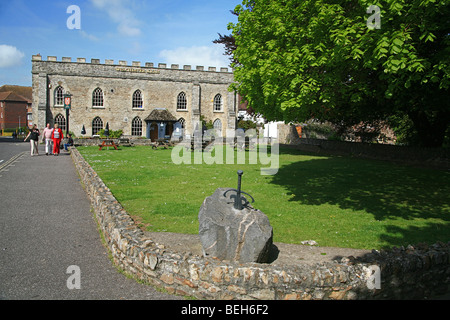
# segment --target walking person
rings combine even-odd
[[[63,133],[61,129],[59,128],[58,124],[55,124],[52,133],[51,137],[53,141],[53,154],[54,156],[58,156],[60,153],[60,144],[63,137]]]
[[[53,129],[51,128],[49,122],[46,127],[43,131],[43,141],[45,144],[45,151],[47,156],[50,154],[52,154],[52,135]]]
[[[39,135],[40,135],[39,129],[38,129],[36,124],[34,124],[27,136],[24,140],[25,141],[30,137],[31,152],[31,156],[38,155],[39,155],[38,146]]]

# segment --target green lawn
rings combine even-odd
[[[315,240],[322,246],[330,246],[369,249],[404,245],[422,242],[450,241],[450,173],[438,170],[413,168],[380,161],[373,161],[343,157],[316,156],[285,148],[280,148],[280,168],[276,176],[261,176],[260,165],[247,164],[213,165],[186,164],[176,165],[171,162],[171,150],[153,150],[149,147],[137,147],[98,151],[98,147],[79,147],[80,152],[97,172],[126,210],[150,231],[197,234],[198,230],[198,212],[204,198],[212,194],[218,187],[237,188],[237,170],[243,170],[242,190],[251,194],[255,199],[254,206],[267,214],[273,228],[275,242],[296,243],[306,240]]]

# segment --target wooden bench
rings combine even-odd
[[[192,140],[191,141],[190,146],[186,146],[186,150],[189,151],[200,150],[200,143],[196,141]],[[204,151],[208,146],[214,142],[214,140],[210,140],[204,141],[204,139],[201,143],[201,150]]]
[[[242,139],[238,139],[236,138],[235,137],[234,142],[231,143],[230,147],[232,147],[236,150],[242,150],[240,151],[248,150],[252,150],[254,149],[256,145],[255,141],[251,141],[257,139],[253,139],[245,138],[245,141],[242,141]]]
[[[117,150],[118,150],[117,146],[114,142],[113,140],[103,140],[102,144],[100,145],[99,146],[99,151],[101,151],[103,147],[114,147],[116,151]]]
[[[169,141],[165,139],[157,139],[152,145],[152,149],[158,149],[158,147],[163,147],[161,148],[167,149],[171,146],[173,146],[173,144]]]
[[[130,147],[133,146],[133,143],[130,142],[130,139],[126,138],[120,138],[118,142],[119,145],[122,146],[126,146]]]

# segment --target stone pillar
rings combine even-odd
[[[33,123],[37,125],[39,129],[45,128],[47,120],[47,114],[49,111],[49,91],[48,87],[49,83],[48,81],[48,77],[46,73],[40,73],[38,80],[38,99],[37,114],[33,116]]]
[[[192,109],[191,128],[185,128],[187,132],[184,134],[190,134],[192,139],[192,134],[193,134],[195,130],[197,125],[199,125],[199,129],[202,130],[200,118],[201,114],[201,87],[199,83],[198,82],[194,82],[192,92]]]
[[[230,130],[235,130],[236,128],[236,111],[237,107],[236,103],[236,96],[235,92],[228,92],[227,97],[227,104],[226,108],[227,112],[227,128]]]

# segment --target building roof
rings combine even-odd
[[[15,85],[4,85],[0,87],[0,92],[14,92],[14,93],[27,99],[31,104],[32,98],[32,87],[19,86]]]
[[[25,102],[31,104],[32,102],[31,100],[26,98],[11,91],[7,91],[5,92],[0,92],[0,101],[6,101],[21,102]]]
[[[156,108],[158,109],[154,109],[151,113],[145,120],[146,121],[152,121],[171,122],[176,122],[179,120],[174,116],[166,109]]]

